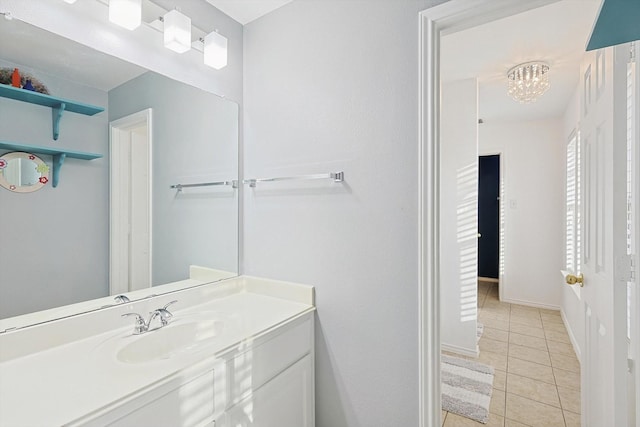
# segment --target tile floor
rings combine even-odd
[[[479,342],[480,354],[477,360],[495,368],[494,387],[490,408],[489,424],[482,424],[443,410],[443,427],[483,426],[492,427],[580,427],[580,367],[559,312],[500,302],[498,298],[498,289],[496,284],[480,282],[478,290],[479,321],[484,324],[484,332]]]

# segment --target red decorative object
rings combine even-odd
[[[40,183],[45,184],[48,182],[48,178],[46,177],[40,177],[39,180]]]
[[[15,68],[12,74],[12,80],[11,78],[12,84],[12,86],[15,87],[20,88],[21,86],[21,79],[20,74],[18,68]]]
[[[32,160],[36,159],[35,158],[35,156],[33,155],[29,155],[29,159]]]

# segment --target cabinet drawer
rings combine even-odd
[[[198,426],[213,419],[214,409],[214,372],[210,371],[152,401],[110,424],[113,427],[135,427],[155,425],[160,426],[178,426],[185,427]]]
[[[236,356],[227,362],[229,375],[231,404],[239,401],[245,393],[256,389],[289,367],[311,351],[313,336],[313,317],[309,316],[301,323],[290,327],[283,332],[266,342]]]

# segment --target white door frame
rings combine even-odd
[[[131,130],[145,124],[147,128],[147,152],[149,175],[147,192],[148,196],[149,227],[151,228],[152,218],[152,145],[153,138],[152,131],[152,109],[149,108],[111,122],[109,126],[110,156],[110,256],[109,260],[110,270],[109,281],[111,295],[122,294],[130,291],[129,286],[129,252],[119,249],[128,244],[129,226],[129,216],[128,211],[129,207],[128,194],[122,194],[117,190],[121,185],[121,178],[124,171],[119,160],[124,156],[130,156],[122,150],[122,144],[118,144],[121,131]],[[149,229],[148,249],[149,267],[148,278],[152,279],[152,236],[151,229]],[[128,210],[125,216],[123,210]]]
[[[525,2],[520,0],[451,0],[421,12],[419,18],[419,294],[419,427],[433,427],[441,425],[440,335],[439,244],[439,221],[440,197],[439,193],[440,77],[440,36],[459,31],[555,2],[559,0],[530,0]]]

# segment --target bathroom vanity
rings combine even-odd
[[[0,426],[217,426],[252,426],[305,427],[314,425],[314,294],[310,286],[240,276],[219,282],[196,287],[0,334]],[[152,331],[134,335],[134,318],[122,315],[133,312],[144,315],[174,300],[179,301],[169,307],[173,314],[167,325]]]

